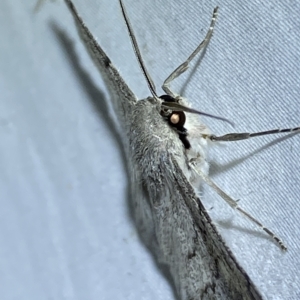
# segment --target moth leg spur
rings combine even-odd
[[[273,232],[269,229],[264,226],[261,222],[256,219],[250,214],[240,207],[237,202],[238,202],[231,197],[220,188],[206,175],[201,171],[200,170],[196,170],[192,164],[192,166],[193,170],[204,180],[206,184],[207,184],[216,191],[219,196],[224,200],[225,200],[228,205],[232,208],[238,211],[244,216],[251,221],[257,225],[270,236],[271,236],[283,251],[286,251],[287,249],[282,240]]]
[[[205,37],[202,41],[187,59],[185,62],[184,62],[173,71],[167,78],[164,82],[162,86],[162,88],[166,94],[171,96],[175,98],[177,96],[171,91],[170,86],[170,84],[173,80],[179,76],[187,70],[189,66],[189,64],[196,55],[203,49],[207,46],[212,36],[217,17],[218,13],[218,7],[215,7],[213,11],[213,15],[211,21],[210,26]]]

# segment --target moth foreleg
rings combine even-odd
[[[162,86],[162,88],[165,92],[167,94],[175,98],[177,96],[171,91],[170,87],[170,84],[173,80],[179,76],[187,70],[189,66],[189,64],[196,55],[203,49],[207,46],[212,36],[217,17],[218,13],[217,14],[218,8],[219,7],[215,7],[213,13],[213,15],[211,21],[210,26],[205,37],[202,41],[187,59],[185,62],[184,62],[173,71],[167,78],[164,82]]]
[[[277,235],[267,228],[259,221],[255,218],[249,213],[247,212],[238,205],[238,201],[235,200],[226,193],[213,182],[210,177],[205,174],[200,170],[196,170],[196,168],[191,164],[190,164],[192,169],[200,176],[202,180],[216,191],[222,198],[229,205],[234,209],[238,211],[244,216],[257,225],[270,236],[271,236],[283,251],[287,250],[287,248],[282,241]]]

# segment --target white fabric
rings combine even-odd
[[[0,228],[0,298],[5,300],[18,299],[150,299],[174,299],[172,289],[139,239],[128,214],[127,181],[122,154],[105,101],[106,93],[103,83],[79,40],[73,21],[64,3],[60,1],[46,3],[36,15],[32,12],[36,0],[21,1],[1,0],[0,5]],[[237,1],[228,0],[221,2],[214,36],[201,63],[187,84],[185,95],[198,109],[226,117],[235,122],[236,128],[215,120],[203,119],[216,135],[236,131],[254,131],[299,126],[300,2],[278,1],[248,1],[239,6]],[[289,251],[284,255],[265,234],[234,212],[209,188],[204,189],[203,200],[220,229],[224,238],[242,265],[267,299],[300,299],[300,253],[299,249],[300,207],[299,161],[300,135],[287,138],[276,136],[262,137],[215,147],[212,151],[212,178],[235,199],[241,199],[240,205],[284,239]],[[142,1],[126,0],[125,3],[146,64],[159,90],[163,81],[191,52],[204,36],[208,28],[213,8],[217,3],[213,1],[170,1],[154,0]],[[79,1],[74,4],[110,58],[139,98],[144,98],[150,95],[133,53],[117,0]],[[176,81],[172,86],[175,91],[179,91],[190,73]]]

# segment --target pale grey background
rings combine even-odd
[[[63,2],[46,3],[36,16],[32,12],[36,0],[22,1],[1,0],[0,5],[0,280],[0,296],[1,300],[22,299],[174,299],[171,288],[140,241],[128,215],[126,175],[120,146],[105,103],[106,96],[105,87],[80,42],[71,17]],[[174,68],[185,59],[204,36],[209,24],[213,6],[220,5],[219,17],[214,36],[201,65],[188,83],[185,94],[198,109],[226,117],[234,121],[238,131],[256,131],[280,127],[299,126],[299,94],[300,5],[298,1],[250,1],[239,6],[236,1],[217,2],[208,0],[168,1],[151,0],[143,1],[125,0],[126,5],[146,63],[158,87]],[[230,210],[213,191],[205,188],[203,200],[220,229],[229,246],[267,299],[300,299],[299,198],[299,155],[300,135],[274,142],[277,137],[267,137],[213,148],[212,155],[216,162],[212,167],[213,179],[235,198],[241,199],[241,205],[278,234],[288,244],[289,250],[285,255],[253,225]],[[117,0],[74,1],[79,11],[100,43],[138,97],[142,98],[149,95],[146,84],[137,65],[121,15]],[[229,125],[214,120],[204,119],[217,135],[232,131]],[[175,90],[179,91],[187,76],[173,84]]]

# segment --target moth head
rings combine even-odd
[[[183,110],[175,110],[177,109],[171,105],[174,103],[178,104],[178,99],[172,97],[168,95],[163,95],[158,98],[163,99],[161,111],[161,115],[167,120],[171,126],[177,128],[178,130],[182,130],[186,120],[186,116]]]
[[[160,114],[166,119],[171,127],[177,131],[179,138],[183,144],[186,149],[190,149],[191,145],[187,138],[188,133],[184,125],[186,121],[186,117],[185,113],[182,108],[186,108],[185,107],[179,104],[177,99],[168,95],[161,95],[163,96],[159,97],[163,101],[161,105],[161,110]]]
[[[159,97],[159,98],[164,101],[161,103],[161,113],[163,116],[169,113],[169,114],[173,112],[174,113],[184,112],[196,114],[216,119],[229,123],[230,125],[234,127],[234,123],[229,120],[225,118],[206,113],[183,105],[178,102],[178,99],[173,97],[169,95],[163,95]],[[183,115],[185,119],[185,114],[183,114]],[[175,120],[176,122],[176,117]]]
[[[229,123],[233,126],[235,125],[228,120],[224,118],[209,114],[199,111],[183,105],[179,103],[179,99],[173,97],[169,95],[163,95],[159,97],[163,102],[161,104],[161,110],[160,114],[168,121],[169,125],[177,131],[180,139],[186,149],[190,149],[191,146],[187,138],[188,133],[184,125],[186,121],[186,117],[185,112],[190,113],[197,114],[221,120]]]

